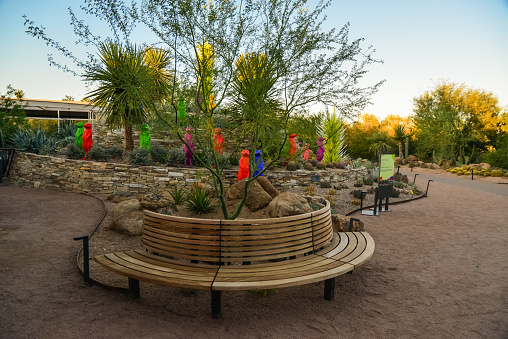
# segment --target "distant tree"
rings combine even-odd
[[[417,150],[420,156],[427,158],[433,156],[445,159],[458,160],[465,164],[473,157],[478,150],[485,151],[489,146],[493,146],[498,142],[501,131],[500,119],[503,111],[499,104],[497,97],[491,93],[481,90],[468,88],[465,84],[460,85],[444,81],[437,84],[433,90],[425,92],[418,97],[414,98],[413,119],[415,126],[415,136],[417,140]]]
[[[8,85],[6,94],[0,94],[0,129],[2,136],[2,143],[6,143],[11,137],[19,128],[23,128],[27,123],[25,117],[26,117],[24,109],[26,105],[22,99],[16,100],[12,99],[12,97],[16,91],[11,85]]]
[[[394,130],[394,134],[391,138],[396,142],[399,150],[399,156],[402,160],[403,158],[403,148],[402,146],[405,141],[409,136],[406,132],[405,126],[401,125],[397,125]]]
[[[75,98],[73,96],[67,95],[63,98],[62,97],[62,101],[75,101]]]

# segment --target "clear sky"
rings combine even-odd
[[[350,39],[365,38],[364,47],[371,45],[376,49],[375,57],[383,60],[384,64],[373,66],[365,79],[366,83],[372,84],[386,78],[386,82],[373,98],[373,103],[363,111],[383,118],[390,114],[406,116],[412,113],[412,99],[433,87],[439,80],[446,80],[491,92],[498,97],[502,106],[508,106],[508,0],[366,0],[358,1],[334,0],[327,12],[327,26],[339,29],[346,23],[350,23]],[[7,84],[23,90],[27,98],[61,100],[66,94],[81,100],[87,91],[81,79],[49,66],[47,53],[59,54],[42,41],[28,36],[25,32],[23,13],[39,25],[45,26],[50,36],[72,48],[80,48],[74,45],[74,37],[67,8],[71,6],[79,15],[80,0],[0,0],[0,93],[5,94]],[[89,24],[93,19],[80,15]],[[93,24],[92,29],[96,28],[100,36],[100,26]]]

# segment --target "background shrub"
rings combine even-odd
[[[172,148],[168,150],[167,155],[167,164],[171,166],[176,165],[183,165],[185,162],[185,155],[182,148]]]
[[[150,155],[153,162],[163,164],[167,163],[168,159],[168,153],[164,147],[157,145],[155,145],[150,148]]]
[[[120,147],[116,145],[114,145],[112,146],[105,149],[105,150],[108,155],[109,158],[121,158],[123,155],[123,149]]]
[[[106,153],[105,149],[98,145],[96,145],[92,147],[92,148],[88,153],[87,159],[89,157],[90,159],[98,161],[108,161],[109,157],[107,151]]]
[[[146,166],[150,165],[149,151],[145,149],[141,148],[137,148],[132,151],[129,156],[129,162],[131,165]]]

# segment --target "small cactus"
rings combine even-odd
[[[297,167],[296,169],[296,164],[293,162],[291,161],[287,163],[286,169],[289,171],[296,171]]]
[[[318,163],[317,164],[317,169],[322,170],[323,170],[327,167],[326,166],[324,163],[320,162]]]
[[[308,186],[307,186],[305,190],[305,193],[308,195],[314,195],[315,193],[315,187],[312,185]]]
[[[330,182],[328,181],[321,181],[320,183],[320,187],[323,188],[330,188],[332,187]]]
[[[357,180],[354,184],[354,187],[362,187],[364,183],[363,180],[359,179],[361,180]]]
[[[334,189],[329,189],[328,194],[329,195],[336,195],[337,193],[338,192]]]
[[[353,205],[361,205],[361,199],[353,199],[352,202]]]
[[[334,168],[334,165],[332,163],[328,163],[327,165],[326,163],[326,168],[330,168],[330,169]]]
[[[352,193],[354,198],[359,199],[361,199],[362,195],[362,191],[360,190],[353,190]]]
[[[318,161],[315,159],[311,159],[309,162],[311,163],[313,167],[317,167]]]
[[[307,163],[304,165],[304,169],[308,171],[313,171],[314,169],[313,165],[311,163]]]
[[[374,182],[374,179],[371,177],[367,177],[363,178],[363,184],[365,185],[372,186]]]
[[[325,195],[324,198],[329,201],[331,207],[334,207],[336,205],[334,200],[333,197],[334,196],[329,195]]]

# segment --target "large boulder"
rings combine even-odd
[[[123,190],[124,191],[119,190],[115,190],[112,194],[107,197],[108,199],[109,200],[110,200],[117,203],[128,200],[133,199],[133,194],[129,191],[127,191]]]
[[[141,205],[138,199],[129,199],[131,200],[126,200],[119,203],[115,207],[112,212],[112,221],[110,225],[110,229],[113,229],[120,233],[123,233],[132,236],[142,235],[143,214],[140,210]]]
[[[284,192],[280,194],[270,202],[267,208],[267,213],[271,218],[275,218],[296,215],[312,212],[314,211],[308,204],[307,200],[300,195],[294,193],[288,192]]]
[[[161,194],[155,193],[151,193],[144,195],[139,199],[140,203],[142,209],[146,209],[152,211],[157,211],[163,209],[167,207],[172,203],[172,199],[169,193],[165,192],[159,193]]]
[[[272,200],[272,195],[276,197],[279,193],[267,179],[261,176],[262,179],[258,178],[251,183],[249,193],[245,204],[250,211],[253,212],[260,210],[269,204]],[[225,196],[229,204],[235,204],[240,201],[243,197],[246,182],[246,178],[231,186]]]
[[[351,217],[342,215],[332,214],[332,225],[334,233],[339,232],[348,232],[349,230],[350,221]],[[362,221],[358,220],[353,222],[353,229],[352,231],[356,232],[360,231],[364,231],[364,224]]]

